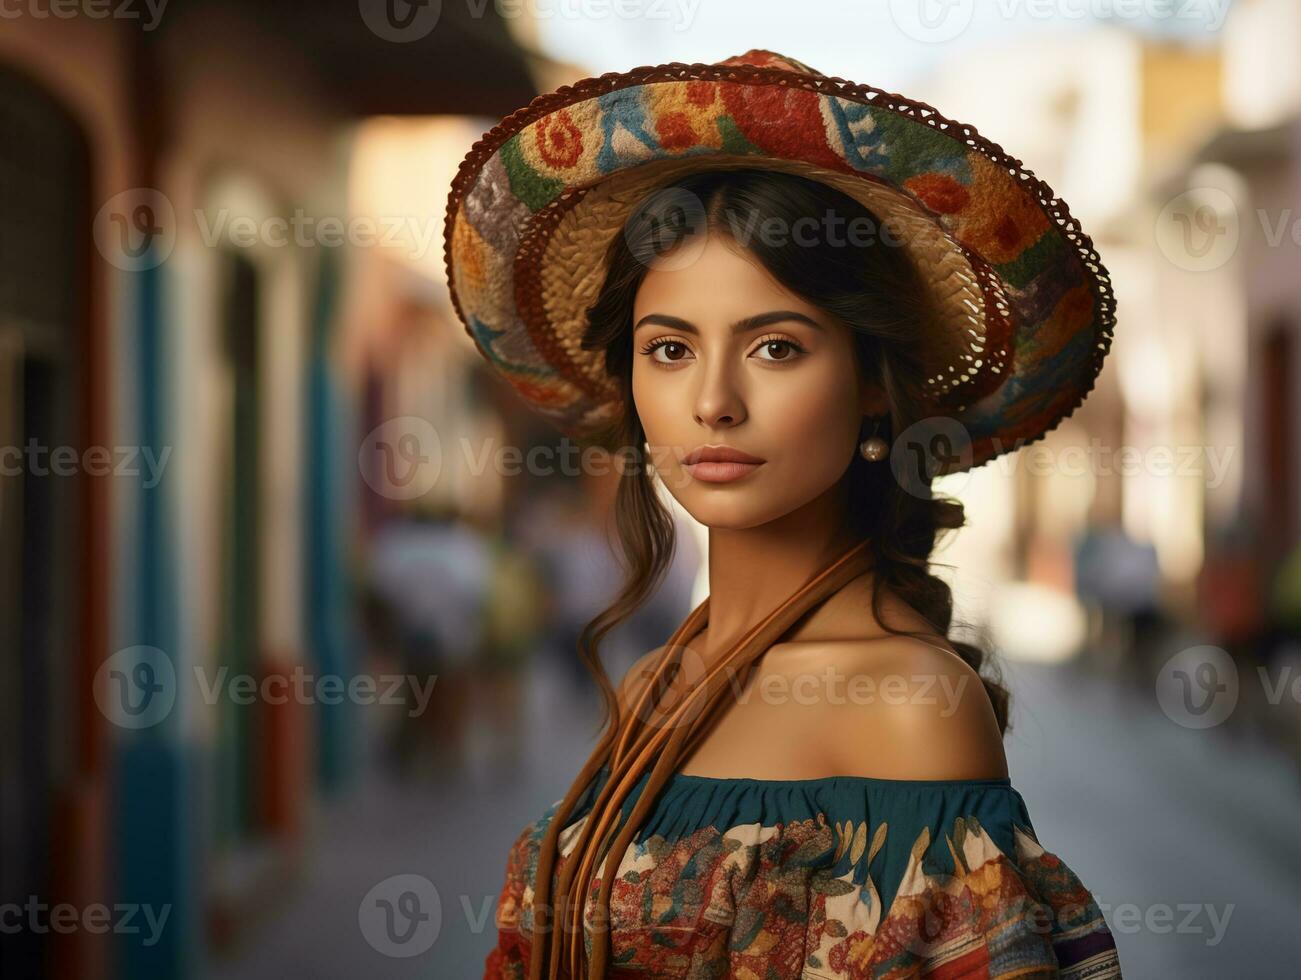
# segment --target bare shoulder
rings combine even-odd
[[[811,644],[797,655],[804,669],[819,671],[836,685],[827,687],[827,710],[820,713],[819,733],[825,744],[827,764],[835,773],[907,780],[1004,777],[1008,772],[1002,737],[992,705],[979,675],[945,639],[888,635],[860,640],[844,640]]]

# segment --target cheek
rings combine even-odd
[[[663,395],[662,389],[653,383],[654,378],[647,378],[647,370],[634,366],[631,388],[634,404],[648,437],[653,439],[662,409]]]
[[[680,429],[684,422],[683,409],[685,395],[683,387],[678,378],[682,376],[681,372],[666,371],[650,366],[634,366],[631,382],[632,398],[647,439],[651,444],[667,444],[681,438]]]
[[[826,457],[834,461],[845,457],[846,449],[856,438],[859,426],[855,378],[838,367],[806,374],[796,379],[793,374],[791,384],[771,387],[773,397],[766,413],[771,423],[767,428],[775,434],[782,445],[800,448],[800,454],[810,462],[816,457]]]

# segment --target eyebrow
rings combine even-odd
[[[792,321],[801,322],[821,331],[825,330],[824,326],[811,318],[799,312],[786,310],[777,310],[754,315],[737,321],[729,328],[734,335],[758,329],[774,323]],[[645,316],[634,325],[634,332],[643,326],[652,325],[666,326],[687,333],[699,335],[698,328],[686,320],[666,314],[653,313]]]

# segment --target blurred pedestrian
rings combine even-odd
[[[497,535],[489,543],[490,567],[484,610],[484,626],[481,651],[475,676],[477,716],[489,720],[491,763],[498,767],[517,767],[522,759],[525,702],[523,695],[524,676],[544,630],[544,591],[540,572],[532,558],[504,535]]]
[[[1161,578],[1157,551],[1152,543],[1135,540],[1119,527],[1089,525],[1079,538],[1075,550],[1075,576],[1077,596],[1096,611],[1102,620],[1100,633],[1103,647],[1114,645],[1116,649],[1105,651],[1104,659],[1110,666],[1124,671],[1140,681],[1147,679],[1158,656],[1158,644],[1169,623],[1161,607],[1160,590]]]
[[[391,758],[405,771],[418,761],[456,763],[463,757],[472,669],[483,642],[484,608],[491,565],[488,548],[479,532],[448,512],[418,510],[382,525],[371,542],[370,575],[375,591],[393,608],[397,626],[407,704],[390,744]],[[425,701],[420,694],[432,683],[434,693]],[[418,758],[421,750],[427,753],[425,761]]]

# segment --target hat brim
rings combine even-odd
[[[935,475],[965,470],[1041,437],[1074,411],[1092,388],[1110,345],[1115,306],[1109,279],[1090,240],[1051,189],[996,145],[924,104],[845,80],[771,67],[674,63],[588,79],[540,97],[490,131],[473,147],[454,180],[446,221],[445,256],[453,304],[480,351],[537,410],[577,439],[597,433],[625,409],[597,354],[579,348],[587,310],[603,283],[605,247],[640,199],[678,175],[711,167],[753,166],[802,174],[835,186],[907,230],[902,239],[945,313],[927,348],[927,389],[914,394],[960,427],[959,446],[931,465]]]

